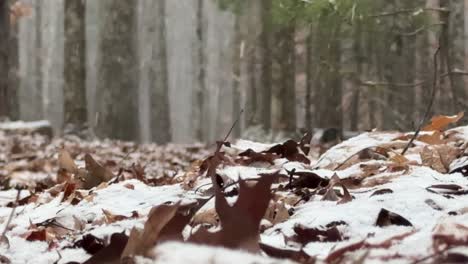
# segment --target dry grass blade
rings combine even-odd
[[[9,226],[12,220],[16,210],[20,196],[21,190],[18,189],[16,197],[15,202],[12,209],[7,221],[5,225],[5,227],[0,238],[0,243],[3,243],[1,242],[5,241],[9,242],[8,241],[6,238],[6,234],[8,230],[8,226]]]

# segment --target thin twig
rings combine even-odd
[[[8,219],[6,223],[5,227],[0,238],[0,243],[1,243],[5,240],[7,231],[8,231],[8,227],[10,224],[12,220],[15,213],[16,208],[18,204],[20,197],[21,190],[19,188],[17,191],[16,199]]]
[[[437,92],[438,73],[437,75],[438,67],[438,62],[437,58],[441,48],[440,45],[439,45],[433,56],[434,65],[432,89],[432,92],[429,103],[423,117],[420,122],[418,127],[411,139],[403,150],[401,154],[402,155],[404,155],[408,150],[418,136],[424,124],[429,117],[433,104],[435,98],[436,90]]]

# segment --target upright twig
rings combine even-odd
[[[408,150],[418,136],[423,126],[429,117],[434,101],[437,89],[438,77],[438,62],[437,58],[441,48],[440,43],[439,45],[433,56],[434,65],[433,76],[432,90],[430,100],[423,117],[420,122],[418,127],[414,134],[400,155],[404,155]]]
[[[21,190],[19,189],[18,189],[16,197],[15,202],[13,205],[12,211],[11,212],[7,221],[4,229],[0,238],[0,243],[1,243],[5,240],[7,231],[8,231],[8,227],[10,224],[12,220],[15,213],[16,208],[18,204],[20,197]]]

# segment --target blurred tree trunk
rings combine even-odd
[[[259,53],[261,50],[259,44],[259,38],[261,35],[261,25],[259,16],[261,12],[261,0],[254,0],[250,1],[246,9],[245,8],[246,16],[245,14],[246,31],[244,55],[246,57],[244,61],[245,62],[246,88],[247,90],[245,94],[246,105],[245,118],[245,127],[256,126],[260,124],[261,118],[261,95],[259,90],[261,86],[260,77],[261,79],[260,59],[261,57]]]
[[[271,120],[272,82],[272,61],[271,34],[272,30],[271,5],[272,4],[270,0],[262,0],[261,12],[262,26],[262,31],[261,35],[259,39],[260,43],[260,52],[262,69],[261,72],[261,88],[260,88],[262,97],[261,102],[261,108],[262,106],[261,115],[261,120],[264,130],[269,131],[271,128]]]
[[[241,17],[238,13],[235,18],[234,31],[234,39],[233,46],[234,44],[233,61],[233,66],[232,78],[233,82],[232,89],[232,118],[233,122],[239,119],[239,115],[241,110],[240,86],[241,78],[241,62],[244,55],[243,45],[243,38],[241,30]],[[234,138],[240,137],[241,133],[241,128],[240,124],[236,124],[233,130],[232,134]]]
[[[206,83],[205,54],[204,50],[206,41],[204,31],[204,0],[197,0],[196,23],[196,44],[195,67],[198,71],[196,74],[196,86],[194,96],[194,110],[193,125],[196,130],[196,139],[203,142],[207,139],[208,131],[208,122],[207,115],[205,109],[206,108],[205,99],[207,95],[206,92]]]
[[[360,85],[360,81],[362,77],[363,57],[364,55],[362,51],[362,37],[361,22],[357,20],[354,35],[353,49],[355,65],[354,82],[354,88],[352,92],[350,120],[350,129],[353,131],[358,131],[359,122],[360,98],[360,92],[361,88]]]
[[[0,117],[9,117],[9,111],[8,107],[9,103],[8,93],[9,87],[8,77],[9,73],[9,42],[3,40],[8,40],[10,37],[9,2],[5,0],[0,1],[0,41],[0,60]]]
[[[278,130],[290,132],[294,132],[296,129],[296,104],[295,81],[295,26],[293,21],[289,26],[283,26],[274,33],[274,38],[276,42],[273,49],[273,60],[275,67],[275,72],[273,80],[274,94],[273,100],[275,108],[272,127]]]
[[[19,56],[19,42],[18,33],[19,35],[18,21],[12,23],[9,29],[10,31],[9,36],[9,74],[8,78],[9,86],[8,93],[9,101],[8,108],[10,119],[15,120],[19,120]],[[16,2],[15,0],[10,0],[9,2],[10,6]]]
[[[43,59],[44,53],[42,37],[42,6],[40,1],[36,1],[34,9],[35,14],[35,32],[36,40],[35,38],[36,43],[34,57],[35,55],[35,87],[29,87],[36,91],[35,94],[39,96],[38,104],[40,113],[36,114],[41,118],[45,118],[45,107],[43,101],[43,63],[44,65]]]
[[[102,22],[102,37],[99,48],[100,64],[98,67],[97,98],[96,106],[98,114],[98,120],[96,130],[98,136],[105,137],[110,137],[123,140],[134,140],[138,138],[138,91],[137,87],[138,83],[137,75],[138,77],[137,48],[135,44],[136,35],[136,21],[137,10],[136,1],[124,1],[102,0],[104,14],[101,16]]]
[[[314,27],[310,24],[308,34],[306,40],[306,63],[305,67],[306,77],[306,84],[305,107],[305,126],[306,130],[311,131],[313,122],[312,117],[312,108],[313,100],[312,102],[313,94],[313,87],[314,75],[315,77],[314,70],[319,66],[313,64],[317,64],[316,60],[314,60],[314,56],[317,54],[313,52],[314,48],[314,40],[318,41],[313,38],[314,34]]]
[[[86,34],[85,11],[86,10],[85,1],[69,0],[64,1],[65,8],[64,25],[65,38],[64,51],[65,55],[64,74],[64,125],[70,124],[77,128],[83,128],[87,120],[86,81]]]
[[[151,103],[151,118],[152,138],[156,143],[163,144],[171,141],[171,125],[169,109],[169,96],[168,91],[169,87],[168,78],[167,50],[166,43],[166,26],[165,22],[166,14],[166,4],[165,0],[155,1],[156,9],[156,24],[154,28],[155,32],[154,33],[157,37],[157,42],[153,44],[152,60],[151,63],[149,76]]]
[[[331,28],[326,32],[322,29],[321,35],[325,35],[325,37],[317,37],[323,41],[321,49],[325,55],[321,64],[321,69],[319,75],[323,83],[320,83],[319,89],[316,98],[318,125],[325,128],[342,128],[342,85],[340,69],[341,61],[341,44],[339,39],[341,28],[340,22],[335,21],[333,16],[329,14],[323,14],[322,20]]]
[[[446,72],[448,73],[449,84],[453,98],[453,111],[463,111],[466,107],[466,94],[464,86],[463,76],[455,72],[458,70],[463,70],[464,66],[464,30],[464,1],[440,1],[440,7],[448,10],[440,12],[441,19],[444,24],[442,27],[441,38],[441,52],[445,65]]]

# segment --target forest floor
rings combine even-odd
[[[0,172],[2,188],[0,192],[0,263],[303,263],[467,263],[468,257],[468,126],[446,129],[462,117],[458,116],[436,116],[420,133],[406,152],[402,154],[414,133],[388,132],[367,132],[336,145],[318,157],[316,148],[310,145],[311,135],[274,144],[266,144],[243,140],[232,142],[221,141],[209,148],[199,144],[161,146],[114,141],[86,141],[74,136],[53,139],[25,131],[20,132],[0,131]]]

